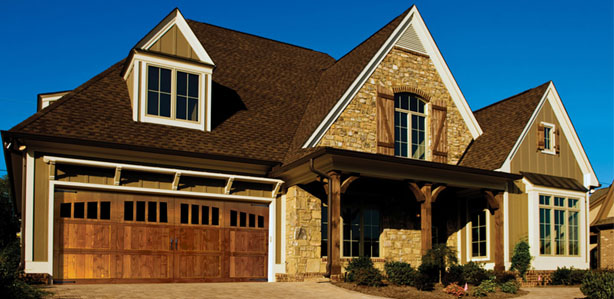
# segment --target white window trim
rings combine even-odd
[[[523,182],[526,187],[526,191],[528,195],[528,224],[529,231],[528,236],[531,254],[534,258],[532,262],[532,268],[539,270],[555,270],[559,267],[572,267],[580,269],[589,269],[589,263],[587,258],[588,246],[588,241],[587,237],[589,228],[586,222],[586,214],[588,193],[576,191],[539,186],[534,185],[524,177]],[[539,240],[539,194],[570,198],[579,199],[578,241],[579,245],[579,255],[575,256],[545,255],[540,255]]]
[[[546,148],[544,142],[544,149],[540,152],[547,154],[556,155],[556,151],[555,146],[556,142],[555,138],[556,138],[555,130],[556,128],[554,124],[545,122],[541,122],[541,125],[545,128],[550,128],[549,136],[550,142],[549,141],[550,148]],[[544,139],[545,137],[545,129],[544,131]]]
[[[209,66],[201,66],[172,59],[169,59],[143,53],[135,53],[133,59],[134,96],[133,105],[133,120],[142,122],[160,124],[207,131],[211,131],[211,88],[212,68]],[[171,118],[148,115],[146,110],[147,100],[147,66],[152,66],[166,68],[172,70],[171,99]],[[176,71],[185,71],[185,72],[199,75],[199,96],[198,121],[191,121],[172,118],[174,114],[176,98]]]
[[[429,161],[432,160],[432,154],[430,150],[431,143],[432,141],[430,137],[431,133],[428,126],[429,122],[429,111],[431,107],[431,103],[416,95],[417,98],[424,103],[424,113],[414,111],[407,109],[398,108],[394,107],[394,112],[400,112],[408,114],[407,121],[408,139],[407,147],[408,155],[407,157],[399,155],[395,157],[407,158],[417,160]],[[424,150],[424,159],[413,158],[413,153],[411,153],[412,145],[411,132],[412,134],[411,117],[413,115],[424,116],[425,135]]]
[[[466,240],[467,240],[466,244],[467,260],[472,261],[479,262],[490,261],[491,253],[490,247],[491,247],[491,214],[488,208],[483,209],[486,213],[486,256],[477,257],[473,257],[472,252],[472,236],[471,236],[473,224],[470,220],[469,206],[469,202],[466,202],[465,211],[466,209],[466,214],[469,218],[467,222],[465,232],[466,230]]]

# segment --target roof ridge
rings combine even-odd
[[[302,46],[297,45],[286,42],[281,41],[266,37],[233,29],[217,25],[212,24],[191,19],[185,19],[189,22],[193,22],[209,26],[215,27],[221,29],[230,31],[249,36],[254,37],[265,40],[274,42],[285,45],[301,49],[306,50],[320,54],[323,54],[333,59],[334,61],[334,59],[330,54],[309,48]]]
[[[336,63],[340,61],[351,53],[366,42],[372,37],[378,33],[383,30],[393,22],[399,17],[408,13],[415,5],[416,4],[414,4],[400,14],[391,19],[391,20],[364,40],[349,51],[337,60],[336,59]]]
[[[521,92],[498,101],[476,110],[472,113],[476,113],[481,111],[503,103],[504,102],[511,100],[517,97],[522,95],[551,83],[552,82],[551,80],[537,86]]]
[[[122,59],[122,60],[114,64],[102,72],[93,77],[56,101],[52,103],[47,107],[37,112],[12,128],[8,131],[14,131],[22,129],[45,115],[60,106],[67,101],[86,89],[93,84],[98,81],[105,77],[113,68],[123,63],[126,59]]]

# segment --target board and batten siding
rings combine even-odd
[[[48,261],[48,234],[49,176],[49,165],[45,163],[42,155],[36,153],[34,175],[35,173],[33,231],[33,261],[40,262]],[[55,180],[60,181],[107,185],[114,185],[114,169],[106,169],[82,166],[57,164],[55,168]],[[132,171],[122,171],[120,186],[160,189],[172,190],[173,175],[154,174]],[[178,191],[201,192],[224,194],[226,184],[225,180],[183,176],[178,187]],[[264,197],[270,197],[274,187],[270,184],[264,184],[248,182],[234,181],[230,191],[230,195],[238,195]]]
[[[512,159],[509,170],[513,173],[518,173],[521,171],[537,173],[570,178],[576,179],[580,183],[584,182],[583,174],[572,151],[568,141],[561,130],[561,127],[549,102],[546,101],[538,114],[527,135],[522,142]],[[556,142],[560,145],[560,153],[555,155],[551,154],[543,153],[537,150],[537,129],[541,121],[555,125],[555,129],[560,132],[555,138],[560,139]]]
[[[514,186],[508,194],[508,218],[505,224],[508,225],[509,235],[508,243],[510,255],[510,259],[513,254],[513,250],[517,242],[523,240],[528,240],[528,235],[529,231],[528,226],[529,221],[528,218],[528,194],[526,193],[525,186],[522,180],[514,181]]]
[[[198,59],[197,55],[196,55],[186,39],[183,35],[180,30],[177,29],[177,26],[173,26],[157,41],[149,48],[149,50],[166,54],[176,56],[182,57],[190,59]]]

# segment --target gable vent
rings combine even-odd
[[[410,50],[426,54],[426,51],[415,30],[412,23],[407,29],[397,42],[396,45]]]

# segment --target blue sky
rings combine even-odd
[[[0,16],[4,24],[0,30],[4,40],[0,50],[0,89],[0,130],[7,130],[35,112],[38,93],[73,89],[127,55],[131,47],[175,7],[179,7],[187,18],[209,23],[274,39],[324,52],[338,59],[410,6],[416,4],[472,109],[477,109],[553,79],[601,183],[608,186],[614,177],[614,94],[613,1],[414,1],[381,1],[376,5],[371,1],[315,1],[148,1],[144,2],[130,1],[5,1],[0,4]],[[4,161],[0,159],[0,173],[6,173]]]

